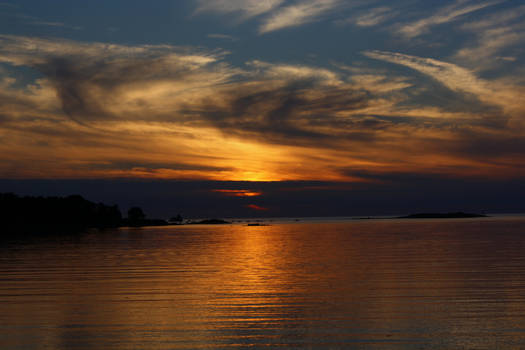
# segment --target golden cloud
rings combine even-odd
[[[336,66],[331,69],[308,66],[251,61],[242,69],[227,64],[224,53],[168,46],[127,46],[10,36],[0,36],[0,62],[7,64],[0,74],[0,176],[14,178],[58,178],[123,177],[252,181],[308,180],[343,181],[371,181],[365,174],[423,173],[450,176],[523,176],[524,149],[523,132],[523,103],[518,99],[524,88],[478,78],[474,72],[446,62],[395,53],[368,52],[369,57],[407,66],[432,78],[459,100],[454,104],[434,104],[417,97],[425,92],[425,81],[384,72],[361,72]],[[9,66],[25,66],[39,73],[39,78],[22,88]]]

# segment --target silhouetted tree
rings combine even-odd
[[[170,220],[168,221],[180,223],[183,221],[183,217],[179,214],[177,216],[170,218]]]
[[[143,211],[140,207],[133,207],[128,210],[128,219],[130,224],[133,225],[139,225],[140,223],[144,221],[146,216]]]

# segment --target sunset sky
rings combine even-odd
[[[81,193],[90,199],[129,204],[140,202],[155,214],[164,216],[187,203],[189,213],[251,216],[314,215],[317,210],[344,215],[426,209],[525,211],[525,90],[525,6],[521,1],[415,0],[124,0],[84,1],[0,0],[0,191],[16,191],[23,194]]]

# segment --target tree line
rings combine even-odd
[[[2,226],[9,232],[44,232],[49,231],[58,232],[65,231],[69,232],[89,228],[113,228],[123,226],[143,226],[168,224],[163,220],[148,220],[140,207],[131,208],[128,212],[128,217],[124,219],[118,205],[109,206],[102,203],[96,203],[89,201],[78,195],[73,195],[65,197],[21,197],[11,193],[0,193],[0,218]]]

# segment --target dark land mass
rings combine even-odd
[[[14,194],[0,194],[0,222],[2,223],[4,235],[11,233],[23,234],[40,233],[64,233],[75,232],[90,228],[110,228],[119,227],[122,223],[122,216],[118,206],[110,206],[100,203],[93,203],[77,195],[65,197],[20,197]]]
[[[198,221],[184,221],[180,215],[173,217],[170,221],[147,218],[140,207],[133,207],[128,210],[128,215],[125,219],[117,205],[109,206],[102,203],[94,203],[78,195],[74,195],[66,197],[21,197],[11,193],[0,193],[0,221],[3,225],[2,236],[46,234],[61,235],[77,233],[92,228],[97,229],[130,227],[166,226],[170,225],[193,224],[209,225],[230,224],[230,222],[219,219],[210,219]]]
[[[481,214],[468,213],[460,212],[454,212],[452,213],[425,213],[411,214],[407,216],[396,217],[402,219],[439,219],[444,218],[442,219],[449,218],[477,218],[488,217],[487,215]]]
[[[26,234],[70,234],[93,228],[99,229],[123,227],[162,226],[170,225],[167,221],[159,219],[147,219],[145,215],[140,208],[136,207],[129,209],[127,218],[123,218],[119,206],[109,206],[102,203],[93,203],[78,195],[74,195],[66,197],[20,197],[11,193],[0,193],[0,221],[3,227],[2,236]]]

